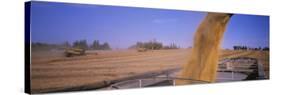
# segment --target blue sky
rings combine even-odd
[[[188,47],[192,46],[192,42],[193,36],[198,26],[207,13],[203,12],[184,11],[143,8],[122,7],[78,4],[60,3],[40,2],[33,2],[31,9],[31,32],[32,42],[40,42],[58,44],[65,42],[65,41],[72,42],[76,40],[81,40],[85,39],[89,44],[93,42],[93,40],[98,40],[101,42],[108,42],[112,48],[127,48],[139,41],[143,42],[155,39],[161,42],[165,45],[168,45],[174,43],[182,47]],[[238,14],[232,17],[225,34],[222,46],[224,48],[231,48],[235,45],[246,45],[252,47],[256,47],[260,46],[263,47],[269,45],[269,16],[242,15]]]

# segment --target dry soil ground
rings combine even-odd
[[[163,70],[171,68],[179,67],[186,63],[191,53],[191,49],[179,49],[175,50],[158,50],[143,52],[138,52],[135,50],[124,50],[102,51],[87,51],[87,55],[83,56],[70,57],[68,58],[63,56],[63,51],[32,51],[31,76],[31,91],[35,93],[43,91],[50,91],[59,88],[71,87],[87,85],[106,80],[109,80],[127,77],[147,72]],[[262,51],[241,51],[223,50],[220,54],[220,59],[231,57],[246,56],[257,58],[263,63],[265,64],[265,69],[268,76],[269,72],[269,53]],[[98,55],[97,55],[93,52],[98,52]]]

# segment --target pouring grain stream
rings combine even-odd
[[[179,85],[196,83],[195,81],[191,81],[194,80],[198,80],[210,82],[214,82],[216,79],[216,75],[218,63],[219,54],[220,48],[220,44],[227,25],[232,15],[233,14],[221,13],[208,13],[207,15],[201,23],[198,28],[195,34],[191,57],[188,63],[184,64],[183,69],[181,72],[180,78],[193,79],[189,80],[176,80],[176,85]]]

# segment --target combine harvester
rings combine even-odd
[[[65,56],[67,57],[78,56],[85,55],[85,49],[77,48],[66,48],[64,52]]]

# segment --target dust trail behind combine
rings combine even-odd
[[[185,63],[182,73],[180,77],[183,78],[187,78],[196,80],[200,80],[204,81],[213,82],[216,80],[216,75],[219,57],[220,44],[225,30],[228,22],[230,20],[231,14],[219,13],[208,13],[204,20],[201,23],[197,30],[195,35],[194,40],[191,58],[190,59],[186,65]],[[192,81],[181,80],[177,80],[176,83],[177,85],[188,84],[192,83]]]

